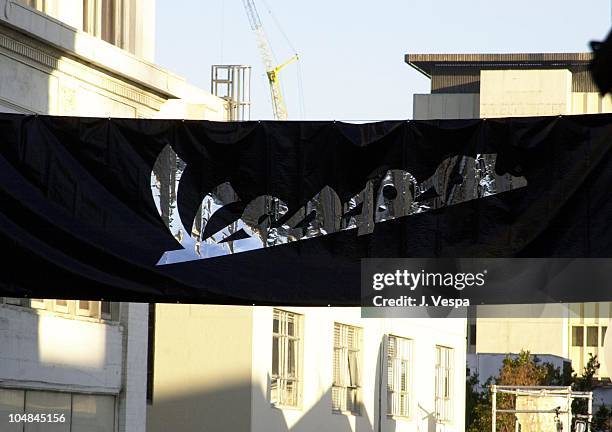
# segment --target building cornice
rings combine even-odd
[[[22,61],[30,64],[35,63],[46,72],[51,74],[55,71],[68,75],[93,86],[158,111],[166,99],[153,93],[148,92],[143,89],[106,74],[63,55],[59,51],[53,52],[53,50],[45,49],[44,45],[33,40],[17,40],[17,35],[9,30],[0,28],[0,48],[20,57]]]
[[[551,68],[567,67],[583,65],[587,65],[592,60],[592,53],[523,53],[491,54],[469,54],[465,53],[447,54],[405,54],[405,62],[412,67],[430,78],[435,68],[447,68],[451,67],[458,68],[468,68],[472,67],[482,69],[489,67],[493,67],[497,68],[505,66],[532,68],[538,67]]]
[[[214,98],[209,93],[189,85],[185,79],[152,63],[135,56],[128,52],[83,32],[49,16],[39,11],[30,8],[13,0],[0,0],[0,27],[4,26],[18,31],[47,45],[78,61],[98,68],[103,72],[115,75],[122,79],[166,99],[191,97],[201,99]],[[19,47],[25,55],[39,56],[43,63],[49,60],[44,55]]]

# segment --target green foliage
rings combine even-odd
[[[532,355],[527,351],[521,351],[518,355],[514,356],[507,355],[497,376],[488,380],[481,391],[478,390],[478,375],[471,375],[467,378],[466,387],[466,432],[491,431],[491,397],[489,389],[490,384],[521,386],[567,386],[571,385],[575,391],[592,391],[594,383],[594,376],[600,366],[596,356],[591,356],[580,377],[572,372],[571,366],[562,370],[549,363],[542,363],[537,357]],[[612,411],[603,405],[594,415],[591,431],[595,432],[612,430]],[[498,414],[496,425],[497,432],[514,432],[514,414]],[[515,404],[514,396],[506,394],[498,394],[497,401],[498,408],[512,408]],[[587,414],[587,400],[577,399],[572,407],[574,413]]]
[[[589,354],[589,360],[583,370],[582,376],[577,376],[577,374],[573,374],[572,379],[572,389],[576,391],[591,391],[594,386],[594,376],[600,367],[600,363],[598,361],[596,356]],[[588,411],[588,403],[586,399],[575,399],[572,404],[572,411],[575,413],[585,415]],[[593,423],[591,430],[596,431],[602,429],[595,429],[595,425]]]
[[[612,430],[612,412],[609,408],[603,405],[594,413],[591,428],[592,431],[608,431]]]

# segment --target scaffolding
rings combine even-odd
[[[251,66],[241,65],[212,65],[211,74],[211,93],[227,101],[230,121],[245,121],[250,120],[251,96]]]
[[[560,432],[564,430],[570,432],[573,418],[575,432],[589,432],[592,419],[592,392],[585,392],[573,391],[570,386],[522,386],[490,385],[492,405],[492,413],[491,432],[497,432],[497,414],[515,414],[515,432],[522,432]],[[587,415],[575,413],[572,417],[572,403],[577,399],[587,399]],[[514,408],[498,408],[498,394],[506,394],[514,396]],[[549,424],[552,414],[553,428],[542,427],[542,419],[546,418]],[[531,424],[527,425],[527,418],[531,419]],[[520,422],[522,418],[524,425]]]

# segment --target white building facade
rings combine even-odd
[[[227,107],[224,101],[188,84],[184,79],[154,64],[155,1],[149,0],[0,0],[0,112],[78,116],[142,118],[177,118],[223,120],[227,119]],[[115,303],[69,300],[0,298],[0,431],[5,432],[44,431],[59,432],[144,432],[146,428],[146,413],[148,325],[148,304]]]
[[[612,99],[609,94],[602,98],[587,69],[592,58],[592,53],[511,53],[505,54],[408,54],[405,58],[406,63],[431,80],[431,94],[414,94],[413,106],[414,118],[418,120],[439,119],[461,119],[611,113]],[[580,374],[592,355],[597,356],[601,366],[596,377],[609,382],[611,371],[603,355],[604,338],[612,315],[612,302],[589,303],[480,307],[480,318],[471,319],[468,334],[468,350],[470,355],[518,353],[523,349],[542,356],[550,355],[571,360],[573,370]]]
[[[213,431],[234,430],[258,432],[271,431],[464,431],[465,391],[465,319],[379,319],[361,318],[360,308],[238,307],[190,305],[157,305],[152,399],[148,409],[148,430],[152,432],[172,430],[178,432],[208,430]]]

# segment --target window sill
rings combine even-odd
[[[404,416],[391,414],[387,414],[387,417],[390,419],[395,420],[393,421],[409,422],[413,421],[413,418],[410,416]]]
[[[300,406],[293,406],[270,403],[271,408],[277,409],[283,411],[302,411],[302,407]]]
[[[332,414],[348,416],[355,417],[360,417],[363,415],[360,413],[356,413],[348,411],[344,411],[332,410]]]
[[[442,420],[436,419],[436,424],[447,425],[452,425],[453,423],[453,421],[451,420]]]
[[[36,308],[28,306],[21,306],[5,303],[1,303],[0,307],[4,307],[9,309],[31,314],[43,316],[43,315],[52,316],[65,319],[110,325],[120,326],[120,322],[117,320],[112,320],[101,318],[91,317],[80,315],[72,314],[68,312],[63,312],[55,310],[51,310],[40,308]]]

